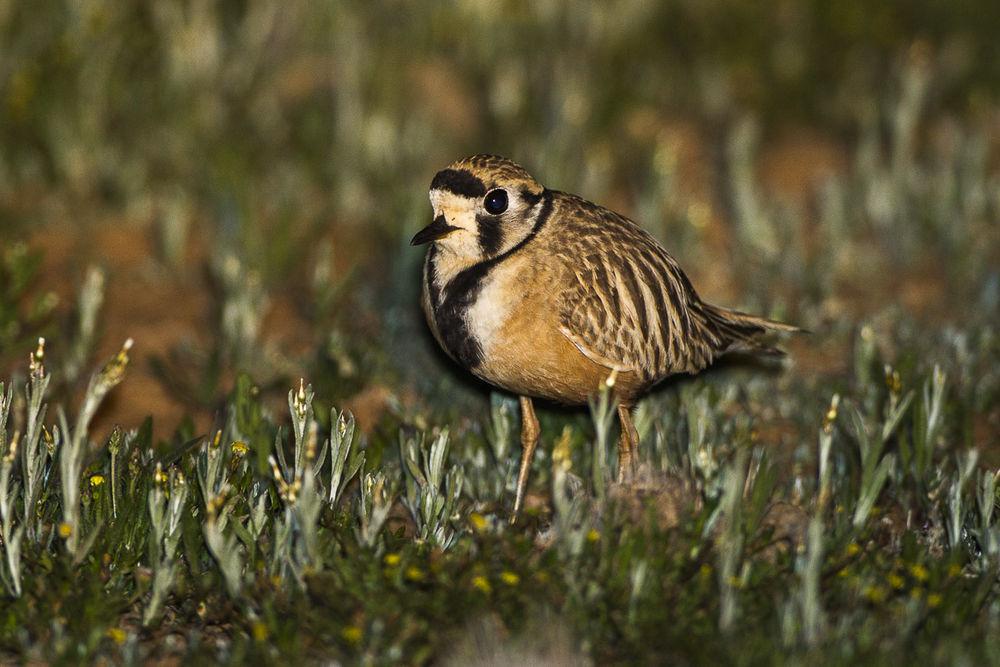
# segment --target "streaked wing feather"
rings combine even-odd
[[[721,333],[708,330],[703,321],[692,314],[692,306],[701,302],[673,259],[649,234],[625,218],[587,202],[571,201],[579,210],[574,225],[575,236],[565,242],[566,264],[570,266],[560,299],[562,332],[587,357],[610,368],[634,372],[652,382],[672,373],[697,370],[708,364],[714,356],[712,344],[721,342]]]

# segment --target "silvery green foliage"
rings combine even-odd
[[[288,402],[292,422],[293,442],[293,461],[290,465],[285,458],[283,443],[279,433],[275,443],[276,461],[272,458],[273,473],[284,508],[281,517],[275,519],[275,540],[271,566],[273,572],[282,576],[291,575],[301,587],[305,587],[305,574],[322,568],[322,559],[318,549],[318,519],[323,499],[317,480],[329,442],[325,446],[323,452],[317,457],[318,426],[314,419],[314,391],[301,380],[299,389],[289,391]]]
[[[924,382],[915,410],[912,447],[909,440],[902,441],[900,448],[902,461],[911,471],[915,479],[922,480],[925,476],[931,463],[941,430],[947,377],[939,365],[935,365],[930,377]]]
[[[447,549],[455,541],[456,533],[452,526],[455,512],[464,482],[464,471],[460,465],[447,466],[449,434],[445,429],[433,440],[428,452],[423,434],[418,438],[400,436],[403,465],[406,472],[406,491],[403,501],[415,521],[419,538]]]
[[[365,461],[364,452],[358,447],[354,445],[355,437],[355,417],[349,412],[343,411],[338,414],[336,410],[331,410],[331,418],[332,430],[328,445],[331,463],[331,472],[328,499],[330,505],[336,507],[347,485],[358,473],[363,466]]]
[[[14,503],[20,491],[20,483],[11,477],[16,458],[20,435],[15,433],[11,439],[7,432],[7,424],[14,395],[12,383],[5,388],[4,383],[0,382],[0,458],[0,515],[0,538],[5,557],[0,565],[0,575],[9,594],[19,598],[21,591],[21,544],[25,528],[23,523],[14,528]]]
[[[957,455],[957,468],[948,495],[948,505],[949,513],[947,525],[950,546],[954,548],[959,546],[967,537],[966,522],[966,514],[970,508],[966,501],[964,490],[969,480],[973,476],[978,458],[978,452],[975,448]]]
[[[251,539],[256,543],[266,528],[270,520],[268,512],[269,499],[268,486],[265,482],[256,479],[251,485],[249,502],[250,508],[248,527]]]
[[[374,473],[366,473],[361,482],[360,492],[356,500],[356,514],[358,518],[358,524],[355,530],[355,534],[360,544],[368,548],[372,548],[376,546],[379,536],[396,500],[396,492],[390,488],[382,471]]]
[[[223,347],[234,360],[253,358],[260,333],[260,329],[268,303],[268,298],[259,275],[255,272],[247,269],[244,264],[234,253],[223,253],[213,265],[214,272],[222,286],[223,298],[221,316],[221,329],[223,337]]]
[[[580,556],[586,541],[586,536],[592,527],[589,514],[589,502],[583,487],[583,481],[573,473],[570,446],[571,431],[567,426],[553,448],[552,465],[552,497],[554,514],[553,521],[553,529],[556,533],[559,549],[566,558],[575,558]]]
[[[820,583],[825,552],[824,547],[824,521],[818,513],[810,521],[807,531],[804,549],[795,559],[795,569],[799,582],[781,606],[781,621],[782,639],[785,646],[793,646],[799,643],[812,646],[820,642],[826,631],[826,620],[822,605],[822,594]]]
[[[723,491],[723,476],[719,474],[719,463],[715,454],[715,445],[707,438],[713,423],[709,392],[706,386],[701,391],[688,393],[684,397],[687,430],[688,436],[686,458],[688,469],[708,497],[718,497]]]
[[[275,519],[275,538],[271,565],[272,571],[282,575],[290,574],[300,586],[305,587],[305,575],[323,568],[323,558],[319,546],[319,516],[325,502],[335,509],[347,484],[353,479],[364,464],[364,453],[354,445],[355,421],[351,413],[331,411],[332,432],[317,455],[318,428],[313,411],[314,392],[311,385],[307,387],[303,380],[298,390],[289,391],[288,403],[292,420],[293,444],[293,461],[290,465],[284,454],[283,443],[279,433],[274,448],[276,455],[271,461],[275,481],[284,509],[281,517]],[[320,479],[327,451],[331,456],[329,488],[323,489]],[[260,520],[254,517],[263,514],[263,499],[257,498],[251,524],[256,531]]]
[[[743,242],[772,259],[781,247],[777,234],[775,221],[761,202],[762,198],[755,185],[755,160],[761,127],[752,117],[745,116],[737,120],[730,132],[727,149],[729,168],[729,178],[733,196],[738,231]]]
[[[217,432],[213,440],[204,440],[199,449],[196,464],[199,485],[203,504],[207,507],[216,499],[224,495],[228,488],[229,472],[226,465],[226,457],[225,450],[221,445],[222,432]]]
[[[1000,527],[995,526],[993,521],[996,504],[997,480],[1000,472],[991,472],[979,470],[977,473],[979,480],[977,487],[978,493],[976,497],[979,523],[971,530],[972,535],[979,547],[982,557],[982,568],[996,568],[1000,555]]]
[[[44,354],[44,339],[39,339],[38,348],[33,355],[29,378],[25,389],[27,401],[27,430],[20,448],[20,455],[24,488],[23,505],[29,539],[38,539],[34,518],[43,483],[43,478],[50,465],[49,454],[46,447],[42,447],[43,424],[47,411],[47,405],[44,400],[51,377],[45,371],[42,361]]]
[[[242,579],[244,566],[243,550],[240,546],[236,531],[226,531],[233,505],[229,503],[224,503],[222,497],[215,497],[205,509],[206,515],[203,530],[206,546],[216,562],[223,577],[227,591],[232,598],[238,597],[242,588]]]
[[[69,357],[64,367],[64,372],[69,382],[74,382],[83,370],[91,353],[94,343],[98,315],[104,299],[105,275],[101,269],[95,266],[89,266],[80,289],[78,300],[78,316],[77,331],[70,349]]]
[[[80,499],[84,458],[90,445],[88,431],[91,420],[109,391],[122,381],[129,360],[128,353],[132,346],[132,339],[127,339],[120,352],[91,377],[74,428],[70,430],[65,412],[60,405],[59,414],[60,428],[56,435],[56,448],[59,452],[63,508],[63,524],[60,531],[65,533],[66,548],[73,556],[75,562],[80,562],[89,550],[97,536],[98,529],[94,529],[85,537],[81,534],[82,528],[80,517]]]
[[[910,403],[910,393],[906,399],[891,407],[887,419],[878,427],[871,427],[857,408],[850,410],[852,432],[859,448],[861,467],[861,480],[858,499],[853,518],[854,527],[859,528],[864,525],[895,464],[896,456],[891,453],[883,456],[884,448]]]
[[[515,489],[518,461],[511,446],[516,436],[516,425],[515,416],[517,408],[517,400],[495,392],[490,397],[489,420],[486,427],[486,441],[482,446],[478,440],[467,444],[462,453],[465,469],[465,492],[476,504],[485,505],[494,503]]]
[[[718,555],[718,579],[720,590],[720,629],[725,632],[732,629],[737,619],[738,607],[736,588],[738,568],[741,562],[744,539],[741,506],[743,498],[747,472],[748,451],[744,448],[738,450],[735,460],[725,467],[722,475],[723,483],[723,495],[715,516],[720,518],[722,524],[716,543]],[[706,525],[706,530],[717,522],[714,516]]]
[[[151,537],[150,546],[153,571],[152,594],[149,602],[143,612],[143,625],[147,625],[159,618],[166,598],[174,584],[177,570],[177,550],[181,536],[181,519],[186,509],[188,486],[182,475],[173,469],[168,476],[163,473],[162,468],[158,463],[153,484],[148,495],[148,507],[151,523]]]
[[[230,498],[231,491],[227,461],[226,448],[221,446],[222,434],[220,430],[212,440],[204,440],[197,453],[196,466],[205,519],[202,528],[206,546],[216,562],[223,577],[228,593],[233,597],[237,597],[242,587],[242,578],[245,556],[245,547],[240,545],[239,530],[242,526],[237,518],[230,524],[231,515],[238,498]]]
[[[595,439],[593,445],[591,479],[595,495],[600,503],[605,499],[607,486],[610,480],[609,449],[611,442],[610,434],[616,412],[616,406],[612,399],[613,378],[602,387],[598,396],[589,402],[590,413],[595,429]]]

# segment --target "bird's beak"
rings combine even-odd
[[[411,245],[416,246],[437,240],[460,228],[448,224],[444,215],[437,215],[431,224],[419,231],[411,240]]]

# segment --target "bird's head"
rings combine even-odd
[[[433,222],[415,235],[410,244],[435,243],[441,251],[452,253],[461,260],[476,262],[498,256],[513,247],[530,234],[539,213],[544,188],[520,166],[507,159],[490,155],[477,155],[454,162],[436,174],[430,186],[430,201],[433,208]]]

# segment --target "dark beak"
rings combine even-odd
[[[411,245],[415,246],[434,241],[460,228],[454,226],[448,225],[444,215],[438,215],[431,224],[419,231],[411,240]]]

